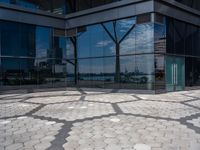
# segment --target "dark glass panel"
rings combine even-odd
[[[8,58],[2,58],[1,61],[2,82],[2,83],[4,86],[3,88],[11,87],[12,88],[27,87],[25,88],[32,87],[30,88],[34,87],[35,88],[38,82],[37,69],[37,67],[34,59],[26,59]]]
[[[70,86],[75,84],[75,80],[76,78],[75,75],[76,77],[75,70],[75,65],[74,60],[67,60],[67,76],[66,74],[67,78],[67,86]]]
[[[187,86],[191,87],[194,86],[200,86],[200,59],[198,58],[192,58],[186,57],[185,68],[186,85]]]
[[[61,59],[66,58],[66,38],[64,37],[54,37],[53,46],[53,53],[54,53],[52,57],[54,58],[58,58]]]
[[[194,86],[200,86],[200,59],[194,59],[193,63],[194,65],[194,66],[193,69],[194,67],[193,72],[193,82]]]
[[[38,26],[36,29],[36,57],[39,58],[51,58],[53,57],[52,44],[52,30],[50,28],[40,27]]]
[[[54,86],[56,87],[67,86],[67,62],[64,60],[59,59],[55,59],[54,62],[54,67],[53,65],[54,69]]]
[[[19,59],[5,58],[1,58],[1,66],[2,78],[2,82],[4,87],[2,88],[11,88],[9,87],[15,88],[19,88],[21,83],[21,74],[20,65],[20,61]]]
[[[30,25],[16,23],[10,22],[2,22],[1,25],[1,55],[4,56],[20,56],[35,57],[35,27]]]
[[[193,35],[194,29],[193,31],[192,25],[187,24],[187,27],[185,37],[185,54],[188,55],[192,55],[193,41],[192,43],[193,39]]]
[[[136,53],[150,53],[154,52],[154,25],[151,23],[147,24],[144,24],[136,25],[135,31],[136,33]]]
[[[194,42],[193,40],[194,44],[193,42],[194,46],[193,44],[194,48],[194,54],[193,52],[194,56],[196,56],[200,57],[200,27],[198,28],[197,28],[195,33],[194,36]]]
[[[57,14],[65,14],[66,10],[66,6],[67,4],[68,6],[68,2],[66,5],[66,2],[65,4],[66,0],[52,0],[51,4],[52,3],[51,8],[52,6],[52,8],[51,12]],[[69,8],[68,11],[70,12]]]
[[[155,25],[154,23],[154,39],[155,53],[165,53],[166,51],[166,25],[164,24],[160,24],[156,23]]]
[[[66,59],[74,59],[75,57],[75,49],[76,45],[75,38],[70,38],[70,37],[66,39],[66,51],[63,51],[63,58]]]
[[[174,35],[174,31],[175,33],[174,28],[174,24],[173,19],[169,18],[168,17],[166,22],[167,28],[166,32],[167,38],[167,48],[166,46],[167,50],[166,48],[167,53],[173,53],[171,54],[175,53],[174,40],[175,42]]]
[[[78,11],[81,10],[89,9],[90,8],[99,6],[113,2],[119,1],[121,0],[78,0],[76,1],[77,3],[77,9]]]
[[[198,0],[176,0],[176,1],[188,6],[198,10],[200,10],[200,1]]]
[[[185,48],[185,44],[184,46],[185,41],[185,37],[187,28],[185,23],[175,20],[174,21],[174,44],[175,52],[176,54],[180,54],[184,55],[185,51],[184,52]]]
[[[42,58],[44,59],[40,58],[42,59],[37,59],[36,63],[38,68],[37,71],[38,69],[38,87],[53,87],[54,77],[54,60],[50,59]]]

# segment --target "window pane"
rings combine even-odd
[[[36,30],[36,57],[39,58],[52,58],[52,49],[51,51],[52,43],[52,34],[51,34],[52,32],[50,28],[41,27],[37,27]]]
[[[154,66],[154,55],[136,55],[135,58],[135,73],[137,80],[138,78],[137,89],[146,89],[150,90],[154,89],[154,76],[155,78],[154,73],[155,73]]]
[[[165,53],[166,51],[166,28],[165,24],[154,24],[154,38],[155,42],[154,40],[155,46],[155,53]]]
[[[151,22],[150,24],[146,24],[136,25],[136,30],[135,28],[136,34],[136,53],[150,53],[154,52],[154,26]]]
[[[16,23],[10,22],[1,22],[1,55],[8,56],[20,56],[35,57],[35,27],[30,25]]]
[[[91,87],[91,60],[89,59],[79,59],[78,62],[78,85],[81,86],[87,87]]]

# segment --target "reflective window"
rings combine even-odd
[[[34,43],[35,37],[35,27],[30,25],[21,24],[10,22],[2,22],[1,25],[1,55],[8,56],[20,56],[35,57],[35,41]]]
[[[148,24],[144,24],[136,25],[136,30],[135,28],[136,34],[136,53],[150,53],[154,52],[154,27],[153,23],[146,23]]]
[[[92,87],[99,88],[105,87],[104,86],[104,58],[94,58],[96,59],[91,59],[91,75]]]
[[[0,2],[9,3],[14,5],[23,6],[21,7],[29,8],[33,10],[39,9],[45,11],[57,14],[64,14],[66,10],[65,8],[66,6],[65,0],[33,0],[35,1],[29,0],[0,0]],[[69,12],[69,9],[68,10]]]
[[[135,75],[138,80],[137,87],[137,89],[146,89],[150,90],[154,89],[154,75],[155,71],[154,66],[154,55],[136,55],[135,58]]]
[[[176,1],[188,6],[198,10],[200,10],[200,1],[198,0],[176,0]]]
[[[79,59],[78,62],[78,85],[80,86],[91,87],[92,82],[90,81],[92,80],[91,77],[91,59]]]
[[[154,26],[154,44],[155,48],[154,48],[156,53],[165,53],[166,51],[166,26],[165,24],[161,24],[155,23]]]
[[[36,30],[36,57],[39,58],[52,58],[53,53],[51,47],[52,49],[52,30],[49,28],[41,27],[37,27]]]
[[[155,84],[155,89],[157,90],[161,90],[165,89],[165,60],[164,55],[155,55],[155,81],[156,79]]]

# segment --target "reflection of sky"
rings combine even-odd
[[[105,56],[110,56],[115,54],[115,44],[109,36],[105,31],[101,25],[95,25],[87,28],[87,31],[81,35],[78,39],[78,51],[79,57],[84,57]],[[136,25],[134,29],[129,34],[120,45],[120,50],[121,54],[132,54],[136,52],[139,53],[153,52],[154,48],[154,23],[147,23],[145,24],[140,24]],[[150,74],[154,72],[154,59],[153,55],[142,55],[139,56],[120,57],[121,62],[121,73],[126,71],[131,72],[139,71],[141,73]],[[104,73],[102,72],[110,73],[115,73],[115,57],[112,58],[108,59],[109,58],[101,59],[97,58],[93,60],[79,60],[79,73]],[[117,25],[118,37],[122,38],[135,22],[135,18],[129,19],[131,20],[126,19],[119,21],[117,21]],[[105,23],[106,28],[109,30],[112,35],[114,35],[113,23]]]
[[[154,71],[154,56],[152,55],[133,55],[131,56],[121,56],[120,59],[121,68],[121,72],[125,72],[128,71],[129,73],[132,72],[138,72],[146,74],[152,74]],[[106,57],[108,58],[104,58],[86,59],[82,59],[78,60],[79,64],[79,73],[97,73],[95,74],[104,73],[114,73],[115,71],[115,57]]]
[[[154,29],[155,35],[154,33],[155,38],[154,36],[155,41],[157,41],[162,38],[165,38],[166,36],[166,26],[161,24],[154,24]]]
[[[78,39],[78,52],[79,58],[90,57],[104,56],[108,56],[115,55],[115,44],[106,32],[101,25],[95,25],[87,28],[87,31],[81,35]],[[120,53],[123,54],[132,54],[136,52],[138,53],[147,52],[153,52],[154,35],[153,30],[154,32],[154,25],[151,23],[147,24],[144,24],[136,25],[134,29],[132,31],[123,41],[120,45]],[[135,23],[135,19],[131,19],[131,20],[126,19],[121,21],[117,21],[117,31],[119,37],[118,41],[124,36],[133,25]],[[105,23],[106,28],[114,35],[113,25],[111,21],[110,23]]]
[[[51,30],[49,28],[41,27],[37,27],[36,30],[36,57],[41,57],[39,58],[46,57],[47,55],[47,50],[51,49],[50,48],[51,38]]]

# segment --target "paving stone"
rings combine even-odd
[[[113,150],[119,149],[121,150],[126,149],[139,150],[160,149],[171,149],[175,150],[179,148],[181,150],[190,149],[192,145],[197,145],[200,138],[200,134],[195,133],[194,131],[190,129],[176,121],[169,121],[165,120],[153,119],[142,117],[138,117],[122,115],[115,116],[120,119],[120,123],[118,122],[114,122],[110,121],[112,117],[104,117],[100,119],[96,119],[89,121],[84,121],[80,123],[75,123],[70,132],[70,136],[66,138],[66,143],[62,146],[66,149],[72,147],[77,150],[83,147],[93,148],[94,149],[98,148],[102,148],[106,150],[112,149]],[[95,130],[96,125],[98,129],[102,126],[101,130]],[[138,129],[139,125],[143,127]],[[95,136],[87,136],[91,134]],[[79,138],[79,142],[75,142]],[[120,130],[120,132],[117,131]],[[176,133],[179,132],[179,134]],[[193,141],[193,143],[190,142]]]
[[[46,149],[51,146],[50,142],[54,140],[58,132],[63,124],[60,123],[48,124],[50,122],[46,120],[35,119],[28,117],[21,119],[8,119],[9,123],[9,126],[5,125],[3,126],[3,130],[5,134],[1,135],[3,137],[3,141],[1,142],[0,143],[0,147],[5,146],[6,150],[15,150],[20,149],[18,150],[25,149],[29,150],[33,149],[36,149],[41,150]],[[37,130],[30,130],[29,128],[36,126]],[[10,126],[12,130],[13,128],[18,130],[13,130],[10,133]]]
[[[39,106],[35,104],[31,104],[17,103],[12,103],[10,104],[0,104],[0,118],[7,117],[13,117],[17,115],[23,115],[29,112]],[[0,123],[1,125],[1,121]]]
[[[135,101],[137,102],[132,102],[122,103],[118,104],[118,105],[124,113],[129,113],[136,114],[153,116],[157,117],[170,118],[175,119],[179,119],[183,117],[189,116],[200,112],[199,110],[179,103],[159,102],[155,101]]]
[[[48,105],[43,108],[37,112],[36,111],[35,115],[48,117],[57,118],[62,120],[73,121],[73,120],[89,118],[97,116],[106,115],[115,113],[114,109],[112,108],[111,104],[106,104],[91,102],[68,102],[70,103],[56,104]],[[72,107],[73,105],[73,109],[68,109],[68,107]],[[92,106],[89,105],[92,104]],[[84,106],[84,110],[83,108]]]

